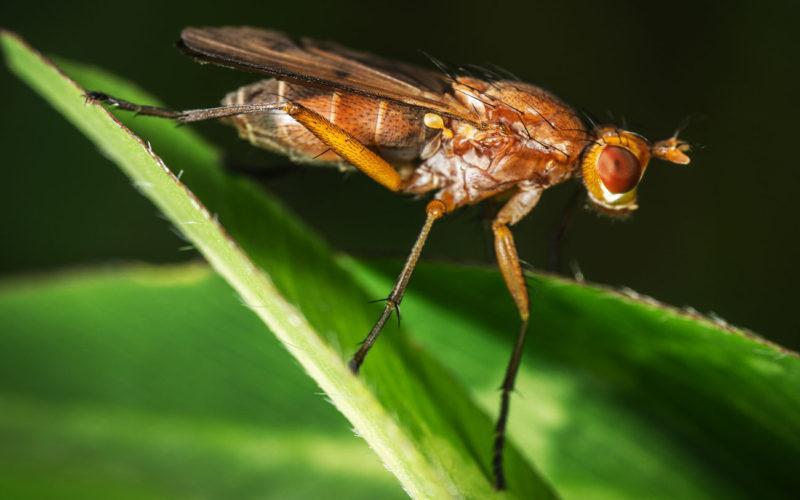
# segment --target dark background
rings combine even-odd
[[[626,121],[628,128],[655,140],[667,137],[691,118],[681,137],[693,143],[692,164],[685,167],[652,162],[639,191],[640,210],[629,220],[617,221],[581,209],[570,226],[564,250],[566,267],[579,268],[589,281],[630,288],[677,306],[692,306],[796,349],[800,348],[800,321],[796,312],[799,244],[795,194],[798,188],[797,127],[798,10],[790,3],[760,4],[646,3],[532,2],[380,3],[272,1],[258,3],[205,1],[182,3],[141,1],[115,4],[105,2],[35,4],[5,1],[0,8],[0,25],[18,32],[42,52],[96,65],[132,80],[176,108],[213,106],[229,91],[258,77],[225,69],[196,65],[172,48],[182,26],[252,24],[322,39],[421,65],[429,65],[418,48],[454,64],[496,64],[559,95],[563,100],[603,121]],[[36,95],[5,70],[0,78],[2,169],[0,185],[0,273],[9,276],[101,263],[130,261],[175,262],[193,258],[152,205],[132,189],[127,179],[84,138]],[[360,174],[344,175],[332,170],[302,168],[267,180],[266,187],[280,196],[336,247],[355,254],[405,256],[423,219],[423,203],[386,192]],[[481,208],[467,208],[436,227],[423,258],[477,262],[494,262]],[[521,257],[539,269],[547,267],[548,239],[575,183],[549,190],[537,209],[514,229]],[[213,122],[194,126],[241,165],[286,166],[287,161],[239,142],[233,130]]]

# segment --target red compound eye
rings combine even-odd
[[[618,194],[627,192],[633,189],[639,181],[641,176],[641,166],[637,158],[627,149],[617,146],[606,146],[600,154],[597,164],[597,172],[604,186],[612,193]]]

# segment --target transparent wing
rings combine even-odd
[[[387,60],[340,46],[334,43],[317,41],[305,38],[297,39],[280,32],[247,27],[191,27],[183,30],[178,45],[183,52],[197,60],[269,75],[307,85],[344,91],[388,100],[470,122],[472,113],[455,100],[452,94],[452,79],[443,73],[419,68],[412,65]]]

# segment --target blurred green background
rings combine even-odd
[[[800,177],[793,157],[798,87],[796,21],[799,9],[793,4],[672,2],[660,3],[616,2],[612,4],[559,2],[425,4],[362,2],[146,2],[90,2],[29,6],[17,1],[0,5],[0,25],[16,31],[44,53],[91,63],[131,79],[175,108],[214,106],[226,92],[259,78],[249,74],[194,64],[172,48],[181,28],[190,25],[256,25],[341,43],[388,57],[428,66],[418,48],[454,64],[495,64],[556,93],[575,108],[586,110],[602,121],[626,121],[629,128],[655,140],[668,137],[688,119],[692,120],[681,136],[695,146],[688,168],[653,162],[639,191],[640,210],[630,219],[618,222],[581,209],[567,232],[564,268],[579,268],[588,281],[628,287],[674,305],[694,307],[796,349],[800,348],[800,320],[793,310],[797,299],[799,240],[795,195]],[[0,79],[3,116],[0,133],[3,153],[0,240],[0,273],[7,276],[118,261],[176,262],[195,258],[154,209],[90,143],[5,69]],[[423,203],[386,192],[362,176],[300,167],[293,173],[266,178],[265,187],[279,195],[337,248],[360,255],[405,256],[422,220]],[[435,229],[423,258],[473,262],[494,262],[483,212],[478,206],[455,214]],[[546,268],[549,236],[575,184],[549,190],[538,208],[515,229],[521,257],[537,268]],[[287,166],[287,160],[247,146],[226,126],[209,123],[192,125],[227,152],[234,163],[268,167]],[[156,150],[159,138],[148,137]]]

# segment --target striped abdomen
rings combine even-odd
[[[265,80],[241,88],[227,95],[223,101],[223,105],[237,105],[256,102],[294,102],[315,111],[347,132],[364,145],[371,148],[389,162],[406,163],[419,157],[425,145],[438,131],[424,127],[423,121],[424,112],[388,101],[359,95],[298,85],[276,80]],[[338,163],[343,161],[301,125],[285,113],[255,113],[239,115],[226,119],[238,129],[240,136],[250,141],[253,145],[286,155],[295,161],[308,162]]]

